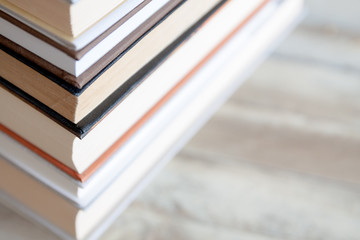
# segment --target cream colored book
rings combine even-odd
[[[75,2],[64,0],[1,0],[0,2],[2,6],[20,15],[27,20],[56,35],[73,38],[80,34],[100,20],[114,9],[122,4],[126,0],[104,0],[100,1],[96,0],[79,0]]]

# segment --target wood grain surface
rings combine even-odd
[[[173,239],[177,240],[192,239],[239,239],[262,240],[284,239],[335,240],[360,240],[360,39],[359,16],[356,11],[360,8],[360,2],[356,0],[312,0],[307,2],[308,15],[302,23],[216,114],[108,230],[100,239],[128,239],[132,240]],[[25,220],[4,207],[0,206],[0,239],[57,239],[51,233]]]

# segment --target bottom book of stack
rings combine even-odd
[[[274,1],[252,18],[249,23],[229,39],[226,44],[219,49],[215,49],[216,53],[199,68],[188,74],[188,79],[133,135],[84,183],[79,183],[3,132],[0,132],[0,201],[5,205],[13,209],[28,218],[45,226],[59,236],[65,239],[97,239],[103,232],[134,199],[149,181],[182,147],[238,87],[241,83],[269,53],[277,43],[294,25],[299,18],[301,11],[301,1],[293,0],[287,1]]]

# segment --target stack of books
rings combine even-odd
[[[2,203],[34,221],[41,223],[64,239],[86,239],[98,237],[106,228],[131,202],[145,185],[206,121],[269,52],[274,45],[294,24],[300,15],[302,7],[302,0],[186,0],[45,0],[1,0],[1,17],[0,142],[0,198]]]

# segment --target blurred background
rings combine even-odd
[[[245,239],[256,240],[289,239],[330,240],[335,239],[360,240],[360,0],[310,0],[306,1],[307,15],[301,23],[205,126],[165,168],[136,200],[112,226],[101,239],[170,239],[174,240],[191,239]],[[27,231],[28,239],[54,239],[53,235],[38,228],[0,205],[0,214],[8,218],[0,220],[0,225],[19,226],[18,231]]]

